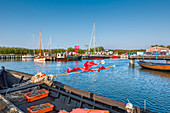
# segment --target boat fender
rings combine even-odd
[[[133,107],[132,102],[131,104],[127,97],[125,98],[129,101],[128,102],[126,105],[125,109],[126,109],[128,113],[133,113],[134,108]]]

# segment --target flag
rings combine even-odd
[[[68,73],[80,70],[80,68],[79,67],[75,67],[74,69],[69,68],[67,69],[67,73]]]
[[[84,67],[90,67],[96,65],[98,65],[93,62],[95,61],[89,61],[91,62],[87,61],[84,63]]]
[[[112,67],[106,67],[102,66],[98,68],[98,72],[100,72],[100,70],[107,69],[107,70],[111,68]]]

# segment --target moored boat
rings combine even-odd
[[[86,55],[82,56],[82,59],[94,60],[107,59],[112,57],[109,55],[87,55],[85,56]]]
[[[76,55],[78,56],[70,56],[65,53],[57,53],[57,56],[56,61],[76,61],[81,60],[82,56]]]
[[[4,101],[3,100],[4,105],[0,104],[0,111],[4,112],[8,112],[12,110],[16,110],[14,111],[18,113],[28,112],[29,109],[34,110],[32,108],[40,104],[48,104],[52,105],[53,109],[48,113],[57,113],[62,110],[68,112],[63,113],[67,113],[71,111],[76,111],[73,109],[82,108],[80,109],[89,108],[83,111],[88,111],[92,109],[108,111],[110,112],[108,113],[126,113],[128,108],[127,104],[122,102],[107,98],[96,94],[91,92],[85,91],[65,85],[59,82],[55,81],[48,83],[41,83],[43,82],[35,83],[29,83],[30,78],[32,80],[33,75],[28,74],[20,72],[9,70],[2,70],[4,71],[0,74],[6,74],[8,83],[8,88],[3,88],[5,89],[0,90],[0,98],[2,97]],[[37,100],[33,101],[36,98],[32,98],[29,100],[33,102],[30,102],[24,98],[25,97],[21,94],[31,94],[30,91],[33,92],[37,92],[37,90],[43,90],[49,92],[47,96],[43,98],[37,98]],[[147,113],[151,112],[151,111],[144,109],[132,105],[129,107],[132,107],[133,113]],[[15,78],[15,81],[11,80],[11,78]],[[7,100],[9,104],[11,105],[7,104]],[[105,112],[100,112],[103,113],[107,113]]]
[[[118,59],[120,57],[116,55],[113,55],[112,58],[114,59]]]
[[[105,59],[107,57],[100,55],[92,55],[88,56],[89,61],[90,60],[94,60],[95,58],[95,60],[100,59]]]
[[[38,57],[34,57],[34,62],[41,62],[46,61],[46,58],[44,57],[36,56]]]
[[[164,63],[157,63],[149,62],[139,61],[138,64],[143,67],[146,68],[157,70],[168,71],[170,71],[170,64]]]
[[[28,55],[23,55],[22,58],[23,61],[27,61],[35,59],[34,58],[34,56],[30,54],[26,54]]]
[[[34,57],[34,61],[37,62],[41,62],[44,61],[42,62],[46,61],[46,58],[42,56],[41,55],[41,29],[40,31],[40,55],[36,57]]]

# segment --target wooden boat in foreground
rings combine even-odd
[[[5,80],[3,86],[0,91],[0,112],[6,113],[10,111],[10,113],[24,113],[29,112],[26,110],[30,110],[31,106],[34,106],[45,103],[53,105],[53,111],[47,112],[50,113],[67,113],[71,111],[73,111],[78,108],[89,108],[84,111],[88,111],[88,109],[104,110],[110,111],[108,112],[110,113],[127,113],[126,108],[128,107],[126,103],[103,97],[91,92],[85,91],[72,87],[63,84],[59,82],[55,81],[47,85],[48,84],[40,82],[38,83],[33,83],[25,84],[34,76],[29,74],[10,70],[2,70],[0,74],[0,77],[5,76],[6,76],[7,80]],[[33,92],[39,89],[44,89],[48,91],[49,93],[47,97],[39,99],[35,101],[29,102],[23,97],[23,94],[27,93],[31,91]],[[133,108],[133,113],[150,113],[151,111],[134,106],[132,106]],[[105,112],[96,112],[99,113],[107,113]],[[66,112],[62,111],[64,112],[60,111],[63,110],[68,111]],[[1,78],[2,81],[5,78]],[[82,113],[80,112],[76,112],[77,113]],[[71,112],[71,113],[75,113],[75,112]]]
[[[157,70],[168,71],[170,71],[170,64],[162,63],[157,63],[149,62],[139,61],[138,64],[143,67],[146,68]]]

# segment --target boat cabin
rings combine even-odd
[[[66,56],[66,53],[57,53],[57,58],[66,58],[67,54]]]

